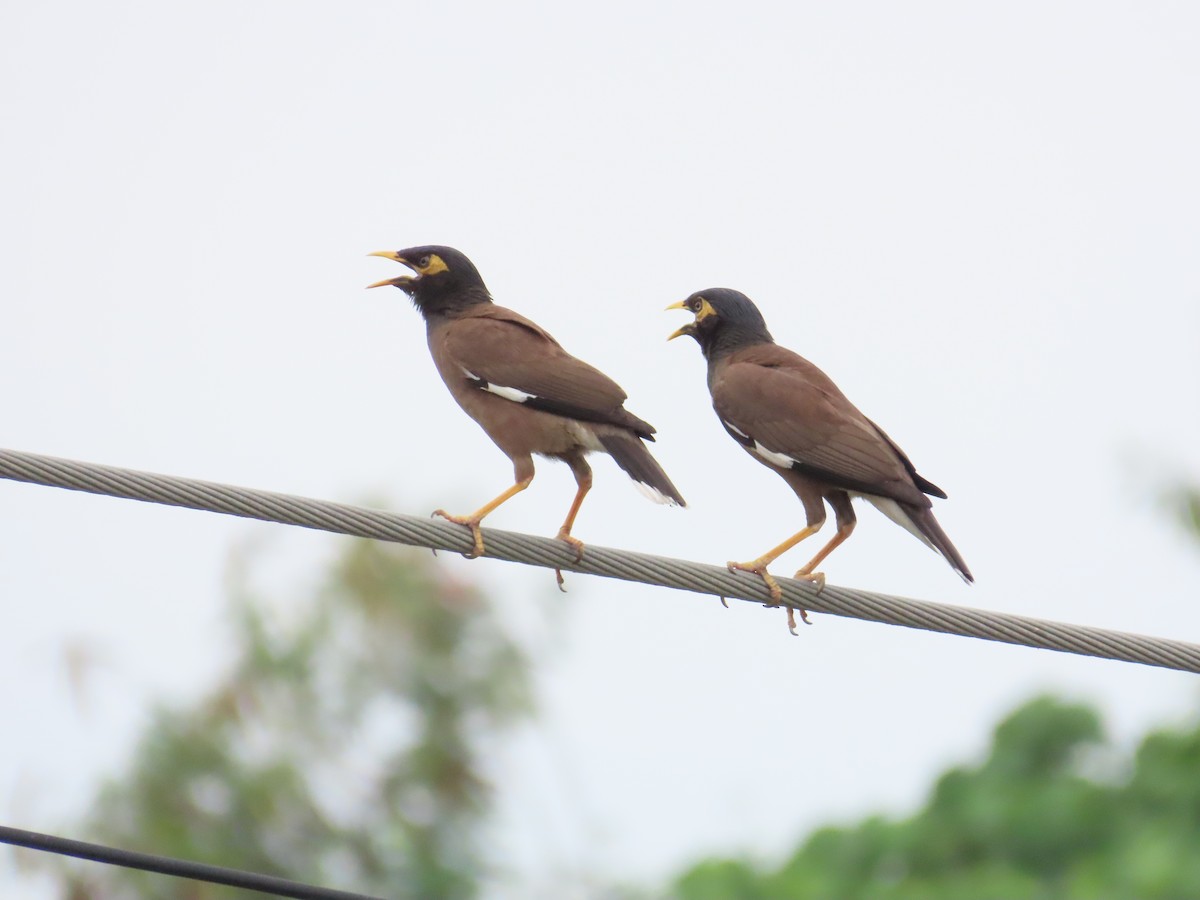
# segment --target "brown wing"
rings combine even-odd
[[[865,417],[817,367],[787,349],[773,345],[759,345],[731,354],[725,365],[714,373],[712,392],[715,411],[731,435],[761,458],[783,468],[792,468],[839,488],[924,505],[928,502],[910,474],[911,464],[878,428]]]
[[[608,423],[630,428],[640,435],[650,439],[655,429],[622,408],[626,394],[617,383],[594,367],[570,355],[546,332],[531,321],[508,309],[490,304],[473,307],[444,332],[442,352],[462,370],[463,376],[476,388],[490,392],[530,407],[585,421]]]

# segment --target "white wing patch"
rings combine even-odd
[[[767,461],[782,468],[789,469],[796,463],[796,460],[784,454],[772,451],[763,446],[760,442],[755,441],[753,447],[754,452]]]
[[[509,400],[519,403],[524,403],[535,395],[513,388],[488,383],[485,385],[484,390],[492,393]]]
[[[459,366],[465,376],[485,391],[489,392],[508,400],[518,403],[523,403],[536,396],[518,389],[489,383],[481,377],[464,367]]]
[[[797,460],[785,454],[773,451],[767,448],[760,442],[752,438],[744,432],[724,419],[721,419],[723,426],[730,432],[740,438],[743,446],[752,451],[765,461],[785,469],[789,469],[798,464]]]
[[[726,428],[744,439],[749,440],[749,435],[745,433],[727,421],[722,420],[722,422]]]

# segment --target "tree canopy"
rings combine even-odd
[[[1043,696],[1022,706],[997,725],[986,761],[975,767],[954,767],[938,778],[922,808],[912,817],[895,821],[876,816],[847,827],[823,827],[809,836],[783,865],[773,868],[734,858],[712,858],[696,864],[676,880],[670,893],[679,900],[810,898],[878,898],[884,900],[973,900],[980,897],[1031,900],[1137,897],[1143,899],[1200,896],[1200,728],[1153,731],[1127,759],[1106,743],[1099,713],[1087,706]]]
[[[223,678],[194,704],[156,710],[127,769],[102,788],[81,831],[96,842],[384,896],[457,898],[473,896],[483,861],[474,834],[490,804],[483,753],[486,740],[530,709],[526,661],[481,592],[440,572],[427,555],[378,542],[353,541],[312,596],[298,599],[281,618],[242,589],[236,603],[233,662]],[[231,889],[90,864],[62,865],[73,900],[173,896],[197,900],[241,896]]]

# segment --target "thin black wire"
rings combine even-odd
[[[301,883],[277,877],[169,857],[114,848],[99,844],[69,839],[22,829],[0,826],[0,842],[46,852],[99,862],[108,865],[147,871],[175,877],[217,884],[300,900],[384,900],[377,897]]]

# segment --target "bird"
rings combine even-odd
[[[921,475],[898,445],[850,402],[829,377],[815,365],[787,348],[776,344],[758,307],[743,293],[726,287],[698,291],[666,308],[690,311],[695,319],[670,334],[668,341],[686,335],[696,339],[707,362],[707,381],[716,415],[726,432],[758,462],[780,475],[801,501],[806,517],[806,527],[750,562],[729,562],[728,569],[756,574],[767,586],[773,606],[781,603],[781,588],[766,568],[779,556],[820,530],[826,519],[826,502],[836,516],[836,533],[795,576],[823,589],[826,577],[815,568],[853,533],[857,519],[850,499],[862,498],[941,555],[968,584],[974,579],[963,559],[933,515],[928,495],[944,499],[947,493]],[[788,630],[796,634],[793,610],[788,608]]]
[[[471,559],[485,552],[480,524],[487,515],[529,486],[534,477],[533,454],[566,462],[574,477],[578,490],[556,537],[574,549],[576,563],[583,557],[584,543],[570,533],[584,499],[592,486],[592,471],[586,458],[589,453],[607,453],[653,501],[683,507],[686,501],[642,441],[654,441],[655,428],[625,409],[626,391],[601,371],[569,354],[545,329],[517,313],[495,303],[474,263],[463,253],[448,246],[424,245],[397,251],[378,251],[370,254],[399,262],[412,272],[370,284],[369,288],[393,286],[406,293],[425,321],[428,345],[435,367],[455,400],[514,464],[514,484],[468,516],[452,515],[439,508],[432,514],[471,528],[473,549],[464,555]],[[560,589],[563,584],[561,570],[556,570]]]

